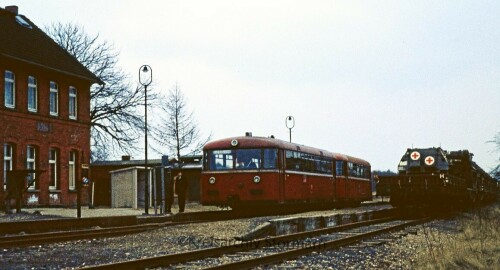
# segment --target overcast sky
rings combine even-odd
[[[499,163],[492,143],[488,143],[500,130],[500,1],[209,1],[146,1],[54,0],[34,1],[2,0],[0,6],[19,5],[19,13],[28,17],[41,28],[54,22],[81,24],[89,34],[99,34],[102,39],[111,42],[120,52],[120,65],[136,84],[139,66],[147,63],[153,68],[154,89],[168,91],[177,83],[185,95],[203,133],[212,133],[214,139],[242,135],[249,130],[255,136],[271,136],[288,141],[288,130],[284,123],[287,115],[295,116],[296,124],[292,131],[292,140],[297,143],[364,158],[371,163],[373,169],[396,170],[398,161],[408,147],[425,147],[440,146],[447,150],[469,149],[474,155],[474,160],[487,171]],[[133,158],[142,159],[142,153]]]

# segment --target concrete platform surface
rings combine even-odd
[[[77,208],[29,208],[22,208],[21,213],[7,214],[4,212],[0,212],[0,222],[4,222],[20,220],[40,219],[49,218],[77,218]],[[81,218],[90,217],[124,216],[142,216],[145,212],[144,208],[139,209],[125,208],[106,208],[98,207],[91,209],[85,206],[81,210]],[[185,212],[208,211],[219,210],[219,208],[211,206],[203,206],[198,203],[186,203]],[[149,208],[149,216],[155,216],[155,208]],[[175,204],[172,208],[172,213],[178,213],[178,206]],[[158,209],[156,214],[160,214],[160,210]]]

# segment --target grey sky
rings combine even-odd
[[[398,161],[407,147],[422,147],[441,146],[447,150],[469,149],[480,166],[488,170],[498,163],[498,155],[489,141],[500,131],[500,1],[108,1],[70,1],[66,0],[20,1],[1,1],[1,6],[18,5],[20,13],[27,16],[40,27],[55,22],[72,22],[82,25],[89,34],[99,33],[102,38],[113,43],[120,52],[120,64],[135,82],[139,67],[148,63],[153,69],[154,88],[166,91],[178,82],[204,134],[213,133],[213,139],[241,135],[250,130],[256,136],[274,136],[288,141],[288,130],[285,125],[285,117],[292,114],[297,121],[291,135],[294,142],[361,157],[371,162],[374,169],[395,170]]]

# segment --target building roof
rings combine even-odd
[[[96,161],[92,163],[92,166],[142,166],[146,163],[145,162],[144,160],[112,160],[108,161]],[[161,165],[161,159],[148,159],[148,162],[149,166],[154,166]]]
[[[84,66],[74,57],[61,47],[26,17],[18,14],[16,6],[10,6],[5,9],[0,8],[0,55],[4,57],[49,69],[58,72],[88,80],[94,83],[98,83],[102,84],[102,81]]]
[[[142,159],[143,160],[119,160],[99,161],[92,162],[92,166],[143,166],[146,162]],[[188,165],[192,165],[201,164],[202,156],[200,155],[188,155],[180,157],[184,168]],[[162,164],[162,159],[148,159],[149,166],[158,166]],[[169,158],[169,164],[171,165],[179,163],[175,158]]]

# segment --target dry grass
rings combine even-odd
[[[428,227],[424,227],[423,231],[426,241],[425,250],[420,251],[414,263],[414,267],[420,269],[500,269],[500,215],[499,202],[489,207],[474,210],[464,215],[457,223],[458,228],[455,228],[456,233],[444,232],[435,228]]]

